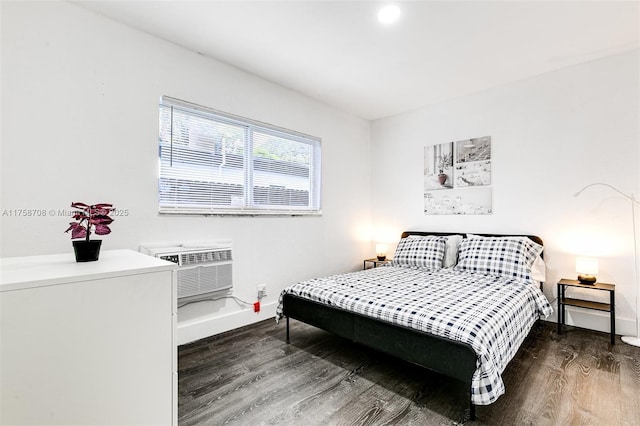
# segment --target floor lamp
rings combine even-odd
[[[640,347],[640,309],[638,293],[640,292],[640,284],[638,281],[639,270],[638,262],[637,237],[635,219],[635,205],[640,203],[634,198],[633,194],[626,194],[613,186],[605,183],[598,182],[590,184],[584,187],[576,193],[575,192],[574,197],[578,197],[585,190],[593,186],[604,186],[609,188],[626,198],[631,202],[633,234],[634,250],[635,282],[636,286],[635,298],[636,310],[636,336],[622,336],[622,341],[630,345]]]

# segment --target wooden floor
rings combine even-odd
[[[542,322],[532,332],[503,374],[506,392],[495,404],[477,407],[477,422],[468,421],[467,389],[461,383],[368,349],[296,321],[291,320],[291,344],[285,344],[285,324],[269,320],[179,347],[179,425],[437,425],[469,424],[508,425],[640,425],[640,349],[625,344],[617,337],[617,345],[610,345],[608,334],[568,327],[566,332],[558,337],[554,324]]]

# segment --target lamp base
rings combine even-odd
[[[386,255],[377,255],[377,259],[378,261],[382,261],[386,260]]]
[[[628,344],[633,346],[640,347],[640,337],[630,336],[622,336],[621,339],[624,342]]]
[[[593,275],[582,274],[577,276],[578,280],[578,281],[583,284],[595,284],[595,283],[597,280],[595,276]]]

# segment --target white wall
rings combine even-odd
[[[363,257],[369,255],[370,191],[370,162],[369,123],[246,73],[129,28],[71,4],[60,2],[2,2],[2,82],[1,210],[1,255],[7,257],[72,251],[69,234],[63,234],[69,218],[48,212],[67,208],[72,201],[110,202],[130,215],[115,218],[112,234],[103,237],[103,249],[137,248],[140,243],[179,240],[233,239],[234,248],[235,295],[247,301],[256,301],[256,284],[268,283],[268,295],[260,315],[231,301],[203,302],[180,309],[180,343],[273,316],[279,292],[290,283],[322,274],[359,269]],[[190,217],[160,216],[157,211],[157,173],[158,102],[161,95],[167,95],[323,138],[322,217]],[[14,209],[44,209],[45,216],[28,217],[11,215]]]
[[[599,280],[617,284],[617,326],[619,332],[635,334],[635,287],[632,226],[629,202],[606,188],[592,188],[577,198],[571,196],[581,188],[591,182],[607,182],[627,193],[640,194],[638,50],[531,78],[402,115],[377,121],[372,124],[373,233],[396,235],[404,229],[500,233],[532,233],[544,238],[547,270],[545,293],[551,301],[555,300],[555,284],[560,277],[574,278],[574,255],[583,252],[600,258]],[[424,216],[422,177],[424,146],[488,135],[492,137],[492,166],[493,214],[485,216]],[[585,327],[609,331],[607,317],[596,312],[576,309],[569,314],[569,322]]]

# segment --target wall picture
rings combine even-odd
[[[454,147],[453,142],[427,146],[424,148],[424,162],[425,166],[424,171],[424,184],[425,190],[449,189],[453,188],[453,182],[452,175],[453,167]]]
[[[424,151],[424,214],[492,214],[492,206],[491,171],[492,167],[491,154],[491,136],[483,137],[425,146]]]
[[[456,180],[456,187],[475,186],[486,186],[491,184],[491,137],[474,138],[455,142]]]

